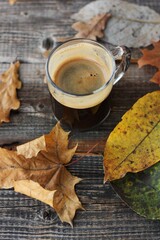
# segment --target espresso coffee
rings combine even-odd
[[[109,114],[110,110],[108,102],[109,98],[108,97],[111,91],[113,85],[112,76],[113,68],[115,67],[112,58],[105,48],[104,48],[97,43],[79,40],[74,40],[74,45],[69,42],[64,44],[56,49],[50,57],[47,65],[51,82],[48,82],[48,86],[51,94],[53,96],[52,101],[53,110],[55,118],[63,123],[73,130],[79,130],[81,131],[90,129],[100,124]]]
[[[129,66],[130,57],[130,52],[128,48],[124,46],[120,46],[114,47],[110,45],[107,48],[97,42],[87,39],[72,39],[54,48],[49,55],[46,65],[46,72],[48,87],[52,97],[54,117],[58,120],[65,124],[65,126],[69,126],[69,130],[87,130],[96,127],[108,117],[110,110],[109,104],[110,94],[114,84],[120,80]],[[120,64],[116,64],[115,60],[121,58]],[[105,44],[106,47],[109,44]]]
[[[75,94],[80,95],[87,94],[91,94],[102,87],[106,83],[106,79],[107,79],[106,75],[110,71],[106,71],[107,68],[103,68],[98,62],[93,61],[89,59],[75,58],[67,61],[60,65],[60,67],[55,71],[52,79],[57,86],[64,91],[70,94]],[[90,108],[80,109],[70,108],[61,104],[54,99],[53,106],[54,112],[56,117],[63,123],[67,124],[75,129],[85,130],[86,129],[93,125],[95,126],[100,120],[105,118],[109,112],[108,99],[99,104]]]
[[[89,59],[72,59],[62,64],[58,70],[54,73],[54,81],[57,86],[64,91],[71,94],[90,94],[102,87],[105,83],[106,79],[105,75],[106,73],[102,66],[96,62]]]

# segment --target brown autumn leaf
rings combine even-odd
[[[138,64],[140,68],[145,65],[151,65],[157,67],[158,70],[150,80],[151,81],[160,85],[160,41],[156,42],[153,42],[153,44],[154,48],[151,50],[146,49],[142,49],[141,51],[143,54],[143,56],[138,60]]]
[[[18,147],[17,151],[13,151],[2,148],[0,148],[0,188],[9,188],[14,187],[16,191],[37,199],[48,204],[53,207],[59,216],[62,222],[67,222],[72,225],[72,220],[74,216],[77,209],[82,209],[82,206],[75,192],[74,187],[81,179],[78,178],[70,174],[64,165],[67,165],[70,161],[75,152],[77,146],[71,149],[68,148],[68,137],[69,133],[66,132],[61,128],[59,122],[53,129],[50,133],[32,141]],[[28,155],[31,158],[27,158]]]
[[[15,110],[19,108],[20,106],[20,102],[17,98],[17,96],[16,89],[20,89],[22,84],[20,80],[19,79],[19,73],[18,75],[20,63],[18,61],[15,63],[10,65],[9,69],[4,72],[4,73],[0,75],[0,110],[1,108],[0,115],[0,123],[5,122],[9,122],[9,115],[11,110],[13,109]]]
[[[160,37],[160,14],[152,9],[146,6],[141,6],[138,4],[130,3],[134,1],[114,0],[98,0],[94,1],[88,1],[89,3],[81,8],[78,13],[74,13],[71,17],[73,19],[86,22],[87,21],[96,15],[106,12],[110,12],[112,15],[112,17],[108,23],[107,27],[104,32],[104,39],[109,43],[116,46],[119,45],[123,45],[135,48],[143,46],[147,46],[150,44],[151,40],[158,41]],[[142,2],[145,3],[145,1]]]
[[[104,14],[99,14],[95,16],[87,22],[77,22],[72,25],[72,28],[79,32],[72,38],[86,38],[94,40],[96,40],[98,36],[98,38],[102,38],[104,35],[103,30],[104,32],[107,23],[111,16],[111,14],[109,13],[102,13]],[[40,47],[40,50],[43,56],[43,57],[47,58],[54,46],[55,48],[56,46],[56,45],[64,42],[71,39],[71,38],[66,37],[68,38],[57,38],[53,40],[51,39],[49,40],[54,42],[53,46],[51,45],[50,47],[48,38],[43,41],[43,46]],[[44,83],[46,83],[46,81],[44,78]]]
[[[127,172],[138,172],[143,170],[151,166],[160,161],[160,91],[156,91],[146,95],[138,100],[128,112],[126,112],[122,118],[122,120],[115,128],[111,133],[106,143],[104,154],[104,161],[105,181],[110,180],[110,181],[118,179],[124,177]]]
[[[106,25],[108,21],[111,17],[111,14],[109,13],[102,13],[104,14],[99,14],[95,16],[87,22],[77,22],[72,25],[72,28],[79,32],[75,35],[75,38],[86,38],[94,40],[96,40],[98,36],[98,38],[102,38],[104,35],[103,31],[105,30]]]
[[[45,137],[44,135],[40,137],[24,144],[17,147],[17,152],[19,156],[20,154],[24,156],[25,158],[29,158],[36,157],[39,152],[43,150],[47,151],[46,150],[46,144]]]
[[[17,0],[9,0],[10,5],[14,5],[15,4]]]

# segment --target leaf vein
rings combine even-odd
[[[138,144],[124,159],[115,167],[113,171],[117,170],[123,163],[124,162],[125,162],[128,157],[139,147],[142,143],[152,132],[158,125],[160,123],[160,119],[151,130],[147,135],[146,133],[146,135]]]

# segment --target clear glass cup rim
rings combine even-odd
[[[116,70],[116,66],[115,61],[113,55],[110,50],[105,47],[101,44],[95,41],[90,39],[81,38],[77,38],[75,39],[71,39],[64,42],[59,46],[57,46],[51,50],[47,59],[46,65],[45,69],[46,69],[46,78],[52,86],[58,90],[66,95],[73,97],[75,96],[75,97],[79,96],[80,97],[91,95],[101,92],[103,90],[109,85],[113,78],[115,70]],[[103,85],[101,87],[90,93],[84,94],[76,94],[70,93],[66,91],[63,90],[55,84],[50,75],[49,70],[49,63],[52,56],[56,50],[62,46],[67,43],[72,42],[76,43],[77,42],[82,42],[80,41],[85,42],[91,44],[96,45],[104,49],[108,54],[111,57],[113,69],[112,73],[108,81]]]

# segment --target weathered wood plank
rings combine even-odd
[[[78,212],[74,221],[74,227],[72,230],[69,225],[61,223],[54,211],[48,206],[38,201],[17,193],[15,193],[11,190],[1,190],[0,198],[1,206],[0,210],[1,214],[0,219],[4,219],[0,223],[1,231],[0,233],[1,239],[9,239],[9,235],[10,233],[13,239],[69,239],[107,239],[125,239],[134,240],[139,238],[144,240],[155,239],[159,239],[160,235],[159,230],[159,222],[147,220],[141,217],[140,217],[127,207],[116,195],[108,184],[104,185],[103,182],[103,177],[102,158],[96,157],[86,157],[76,164],[70,166],[70,170],[72,173],[84,178],[84,179],[76,188],[79,196],[86,210],[87,211],[78,211]],[[87,167],[83,168],[82,162]]]
[[[68,224],[62,224],[54,211],[48,206],[38,201],[10,190],[0,190],[0,239],[4,240],[43,239],[81,239],[136,240],[156,240],[160,239],[160,231],[159,233],[160,222],[147,220],[139,216],[127,207],[116,195],[108,183],[104,185],[103,178],[102,155],[106,139],[111,131],[120,120],[122,116],[132,105],[138,98],[149,92],[160,88],[156,85],[148,81],[156,70],[151,67],[145,67],[139,70],[136,64],[132,64],[122,81],[115,85],[112,94],[111,104],[112,110],[108,119],[97,129],[83,133],[76,134],[71,137],[71,146],[78,142],[79,146],[77,152],[73,160],[83,157],[80,161],[69,166],[69,170],[75,175],[84,179],[83,181],[76,186],[77,192],[86,210],[87,211],[78,211],[75,218],[73,230]],[[0,0],[0,72],[4,71],[16,57],[23,62],[20,68],[20,74],[23,84],[23,88],[17,92],[21,101],[21,108],[16,112],[12,112],[11,117],[11,122],[0,126],[0,146],[13,147],[18,144],[28,141],[50,131],[53,126],[56,122],[53,117],[51,102],[47,87],[43,82],[45,61],[40,52],[40,48],[43,40],[47,37],[55,38],[64,37],[71,37],[75,32],[70,28],[73,21],[70,16],[91,0],[66,0],[68,1],[48,0],[44,1],[40,0],[18,0],[14,6],[10,6],[7,0]],[[149,6],[160,13],[160,2],[157,0],[127,0],[138,4]],[[85,156],[86,152],[98,142],[101,142],[93,151]],[[134,49],[133,57],[140,57],[140,52]]]
[[[25,1],[20,1],[15,5],[11,7],[6,0],[0,2],[1,5],[0,10],[0,24],[1,22],[0,31],[0,62],[10,62],[17,58],[24,62],[43,62],[45,61],[41,54],[39,47],[41,47],[43,39],[50,37],[62,36],[63,37],[71,37],[74,35],[74,31],[71,27],[73,21],[70,17],[75,11],[84,5],[88,1],[76,1],[73,5],[73,1],[67,1],[67,3],[64,1],[27,1],[27,5]]]
[[[74,21],[70,16],[81,8],[81,7],[90,2],[89,0],[81,1],[83,0],[75,1],[73,5],[73,1],[26,1],[19,1],[13,6],[9,6],[7,0],[1,0],[0,15],[0,62],[9,62],[13,61],[17,58],[24,62],[44,62],[44,59],[41,54],[40,49],[42,45],[43,40],[48,37],[70,37],[74,36],[75,31],[70,27]],[[129,2],[136,2],[141,5],[147,5],[154,9],[158,12],[160,12],[160,5],[158,1],[143,0],[139,1],[130,0]],[[135,58],[137,55],[135,52]]]

